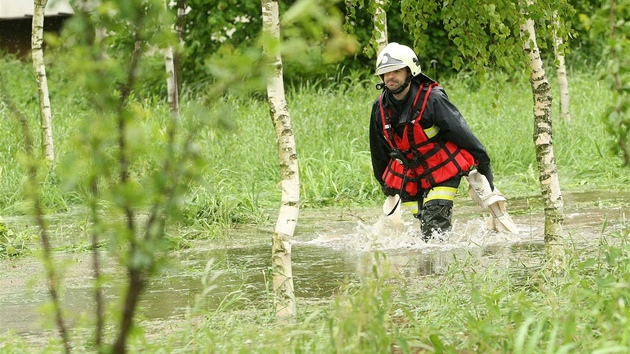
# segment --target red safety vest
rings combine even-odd
[[[408,121],[401,136],[394,132],[391,108],[386,114],[382,102],[382,93],[379,99],[380,110],[384,135],[392,150],[390,154],[391,158],[387,167],[382,176],[386,186],[399,191],[401,195],[414,196],[421,190],[427,190],[460,174],[466,174],[475,164],[474,159],[469,152],[448,141],[444,142],[436,138],[439,127],[433,126],[425,130],[421,126],[420,122],[424,113],[428,99],[433,88],[439,84],[432,83],[420,87],[413,102],[410,112],[414,114],[420,96],[424,91],[424,97],[419,114],[414,120]]]

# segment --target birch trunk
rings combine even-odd
[[[178,76],[178,71],[175,62],[175,52],[172,46],[168,46],[165,51],[165,66],[167,77],[167,98],[170,108],[171,115],[174,117],[179,117],[180,111],[179,103]],[[178,1],[177,6],[178,18],[176,22],[174,30],[179,41],[179,30],[180,4]],[[166,9],[169,10],[169,0],[165,0]]]
[[[280,317],[295,317],[297,313],[294,291],[291,258],[291,245],[290,240],[293,236],[297,222],[299,210],[299,185],[298,162],[295,141],[284,90],[283,80],[282,59],[274,44],[280,41],[279,9],[277,0],[262,0],[263,35],[265,39],[263,46],[266,57],[274,68],[267,84],[268,99],[270,107],[270,113],[276,132],[279,162],[281,169],[281,183],[282,191],[281,206],[272,241],[272,254],[273,286],[276,315]]]
[[[171,114],[179,117],[179,98],[178,85],[177,74],[175,65],[174,60],[174,51],[172,46],[169,46],[165,52],[165,63],[167,78],[167,96]]]
[[[556,60],[557,72],[557,79],[559,84],[560,98],[560,108],[561,118],[567,121],[571,121],[570,108],[570,101],[569,86],[566,69],[564,52],[562,48],[563,46],[563,39],[558,34],[558,29],[560,25],[557,14],[555,12],[552,17],[554,52]]]
[[[377,46],[377,55],[385,48],[388,43],[387,20],[387,16],[384,4],[385,0],[375,0],[374,29],[375,35],[375,39]]]
[[[34,0],[34,13],[32,21],[32,57],[34,70],[37,83],[40,111],[42,146],[43,153],[46,160],[49,164],[49,166],[53,166],[55,158],[54,153],[52,126],[52,117],[46,73],[43,54],[43,40],[44,18],[45,8],[48,0]]]
[[[521,27],[521,35],[524,39],[523,46],[524,53],[528,56],[530,69],[530,81],[532,89],[534,106],[533,110],[535,123],[533,139],[535,143],[542,195],[545,207],[545,219],[544,238],[548,255],[550,259],[558,260],[563,251],[563,201],[560,189],[557,167],[555,161],[552,138],[552,102],[551,89],[544,69],[536,39],[533,19],[528,19]]]

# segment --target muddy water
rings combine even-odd
[[[456,258],[474,256],[481,262],[499,258],[534,264],[541,262],[544,250],[542,205],[534,197],[509,201],[508,210],[519,229],[519,235],[490,232],[485,229],[484,212],[470,201],[456,200],[453,231],[444,241],[424,243],[419,238],[419,225],[407,211],[399,221],[381,217],[380,208],[317,210],[302,210],[292,249],[296,296],[299,302],[329,299],[339,286],[369,271],[373,252],[382,251],[398,272],[409,277],[432,275],[437,276]],[[268,230],[256,228],[234,230],[228,243],[221,245],[205,241],[195,242],[190,249],[169,254],[170,261],[149,286],[142,299],[140,317],[146,321],[180,318],[191,308],[215,309],[234,301],[237,307],[268,302],[265,285],[270,263],[271,226]],[[25,337],[42,335],[46,329],[53,328],[50,317],[41,315],[48,296],[41,265],[34,256],[0,262],[0,334],[13,331]],[[614,234],[628,228],[626,216],[630,214],[630,192],[591,192],[565,195],[565,228],[567,239],[588,249],[602,236],[602,224],[607,224],[603,234]],[[63,305],[73,325],[81,325],[93,312],[93,291],[91,282],[90,255],[86,252],[66,252],[55,255],[63,271]],[[125,274],[111,258],[104,257],[103,271],[110,277],[105,286],[106,299],[111,305],[118,297]]]

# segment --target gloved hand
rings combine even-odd
[[[492,170],[489,165],[485,168],[477,167],[478,172],[485,176],[489,184],[492,191],[494,191],[494,187],[493,180],[494,179],[493,175]]]
[[[399,193],[398,192],[398,191],[389,187],[384,184],[381,184],[381,188],[384,195],[385,194],[387,196],[393,196]]]

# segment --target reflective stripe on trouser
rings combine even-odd
[[[453,201],[458,188],[439,186],[431,189],[421,201],[411,201],[403,202],[403,206],[407,208],[407,210],[411,211],[416,218],[418,218],[420,209],[419,204],[423,205],[432,200],[448,200]]]
[[[404,206],[407,210],[411,211],[415,218],[416,217],[417,217],[419,211],[419,207],[418,206],[419,202],[417,201],[410,201],[406,202],[403,202],[403,208]]]
[[[429,190],[423,200],[423,205],[427,204],[430,200],[444,200],[453,201],[456,193],[457,192],[457,188],[441,186],[437,186]]]
[[[452,226],[451,222],[453,201],[458,188],[439,186],[429,190],[423,200],[422,211],[419,217],[421,224],[421,230],[423,235],[423,239],[427,241],[432,238],[434,232],[443,233],[451,230]]]

